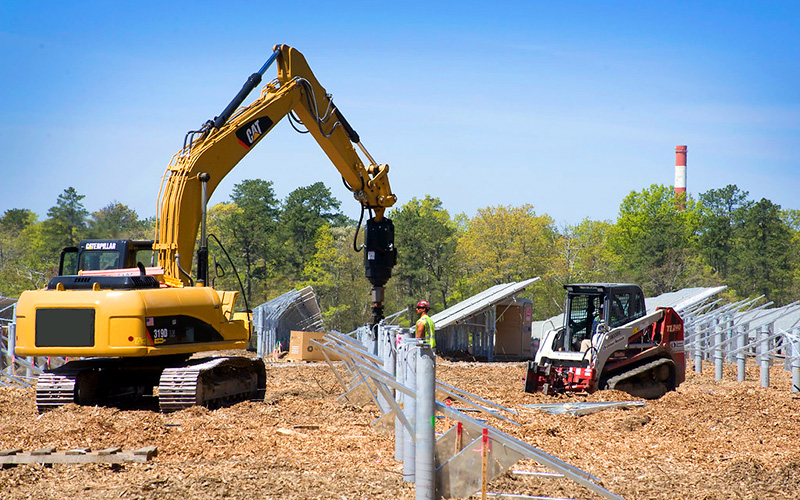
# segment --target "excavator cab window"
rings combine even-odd
[[[155,255],[151,245],[149,248],[141,249],[136,249],[134,260],[134,264],[142,263],[146,267],[155,265]],[[134,267],[132,266],[125,266],[128,267]]]
[[[78,271],[78,253],[79,249],[76,247],[69,247],[62,249],[59,262],[59,276],[72,275],[77,275]]]
[[[115,251],[85,251],[81,253],[80,258],[79,270],[96,270],[115,269],[119,268],[119,263],[120,259],[119,252]]]

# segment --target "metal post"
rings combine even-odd
[[[415,468],[416,453],[415,436],[413,431],[416,427],[416,402],[415,397],[407,396],[404,399],[404,413],[412,428],[412,433],[404,428],[403,439],[403,469],[404,481],[409,482],[414,482],[416,473]],[[418,344],[423,339],[408,338],[403,340],[407,348],[404,377],[405,381],[404,385],[414,393],[416,394],[416,354],[414,351]]]
[[[416,477],[416,500],[435,500],[435,467],[434,460],[435,438],[435,361],[432,349],[424,344],[416,349],[416,380],[417,386],[416,419],[415,431],[416,443],[415,473]]]
[[[737,366],[737,380],[741,382],[745,381],[746,373],[746,357],[745,346],[747,345],[749,337],[749,324],[745,324],[738,327],[737,350],[736,354]]]
[[[379,330],[379,337],[381,341],[381,350],[383,354],[383,369],[388,375],[393,376],[395,375],[396,363],[396,355],[392,339],[391,331],[381,324],[378,328]],[[386,413],[391,410],[391,406],[384,396],[382,392],[378,395],[380,405],[382,412]]]
[[[256,330],[256,354],[259,359],[266,359],[265,344],[265,340],[266,332],[262,330]]]
[[[770,366],[769,357],[769,325],[762,325],[759,329],[758,336],[759,334],[759,348],[760,364],[761,386],[767,388],[770,384],[770,375],[769,370]]]
[[[795,393],[800,392],[800,327],[795,327],[792,331],[792,339],[791,343],[792,347],[792,357],[791,361],[792,373],[792,392]]]
[[[725,338],[727,347],[726,352],[726,363],[734,363],[736,359],[735,351],[736,347],[736,338],[737,332],[733,315],[728,315],[726,319]]]
[[[715,380],[718,381],[722,380],[723,376],[723,363],[724,359],[723,348],[723,342],[724,334],[723,330],[724,326],[724,320],[718,318],[714,330],[714,341],[713,354],[715,366]]]
[[[8,330],[8,354],[9,358],[8,373],[10,375],[15,375],[15,352],[16,336],[15,332],[16,326],[16,317],[14,314],[14,322],[9,325]]]
[[[690,348],[688,345],[694,341],[695,333],[695,325],[693,316],[689,316],[685,321],[684,326],[684,335],[685,355],[687,360],[692,360],[694,353],[694,348]]]
[[[397,333],[396,348],[397,350],[395,379],[400,385],[405,385],[405,372],[407,352],[407,346],[403,339],[408,338],[403,332]],[[395,459],[399,462],[403,461],[404,442],[405,430],[401,419],[396,415],[395,422]],[[403,407],[405,395],[400,391],[396,391],[395,398],[399,406]]]
[[[694,355],[695,359],[695,364],[694,371],[697,373],[702,373],[703,347],[703,332],[706,326],[706,323],[701,323],[697,329]]]
[[[396,370],[396,341],[395,343],[396,336],[393,330],[384,329],[384,371],[393,376]]]
[[[488,339],[488,362],[493,362],[494,360],[495,343],[496,329],[496,306],[494,306],[489,310]]]

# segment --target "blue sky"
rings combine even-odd
[[[12,208],[29,208],[43,217],[66,187],[75,187],[91,212],[115,200],[133,207],[141,217],[155,215],[157,193],[164,169],[187,133],[221,112],[249,75],[260,68],[277,42],[298,48],[377,161],[391,165],[390,179],[400,204],[427,194],[440,198],[449,212],[473,215],[481,207],[529,203],[561,224],[577,223],[584,218],[615,220],[621,200],[631,191],[674,182],[674,146],[688,144],[688,189],[693,195],[730,184],[788,208],[800,209],[800,38],[800,3],[792,2],[648,2],[594,1],[544,2],[399,2],[392,4],[349,2],[30,2],[6,0],[0,4],[0,148],[0,213]],[[359,206],[342,186],[339,175],[310,136],[296,134],[284,120],[220,185],[211,202],[226,201],[234,184],[248,178],[271,179],[280,198],[299,187],[323,180],[342,202],[343,212],[357,219]]]

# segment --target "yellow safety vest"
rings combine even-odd
[[[435,326],[433,321],[430,317],[426,315],[418,319],[417,324],[418,326],[421,322],[423,325],[423,338],[432,348],[436,348],[435,330]]]

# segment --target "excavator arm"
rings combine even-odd
[[[367,277],[373,286],[373,308],[376,323],[382,316],[383,287],[388,279],[396,259],[391,221],[384,216],[384,210],[396,203],[387,176],[389,165],[378,165],[361,144],[360,140],[314,75],[304,57],[299,51],[286,45],[276,45],[270,58],[258,72],[250,76],[242,89],[221,114],[208,122],[199,130],[188,134],[183,148],[173,158],[165,172],[159,196],[158,233],[154,248],[158,253],[158,263],[165,268],[165,278],[168,285],[183,286],[191,282],[190,270],[198,229],[204,218],[205,204],[221,181],[263,138],[284,117],[291,114],[302,122],[340,173],[345,183],[365,210],[373,213],[365,232],[365,266]],[[246,107],[239,108],[249,93],[259,84],[264,73],[273,62],[278,66],[277,79],[266,85],[257,99]],[[205,233],[202,230],[197,265],[198,283],[205,283],[205,266],[203,252]],[[354,147],[355,143],[367,158],[366,166]]]

